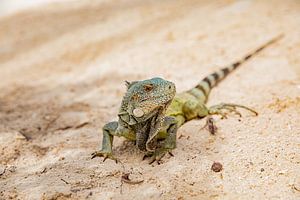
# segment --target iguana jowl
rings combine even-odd
[[[112,153],[113,136],[122,136],[130,140],[136,141],[137,147],[141,150],[146,151],[146,155],[151,155],[150,163],[158,161],[167,153],[176,147],[176,135],[177,129],[187,121],[197,118],[202,118],[211,115],[220,115],[225,118],[228,112],[232,112],[240,114],[235,108],[243,108],[257,114],[254,110],[238,104],[224,103],[207,108],[206,104],[210,91],[215,86],[231,72],[237,68],[243,63],[262,50],[282,37],[282,35],[271,40],[237,62],[216,72],[211,74],[203,79],[200,83],[190,90],[177,94],[174,83],[160,78],[154,78],[142,81],[126,82],[127,87],[127,91],[123,98],[118,116],[120,120],[107,123],[103,128],[103,134],[102,149],[93,153],[91,158],[98,157],[104,157],[104,160],[109,159],[117,160]]]

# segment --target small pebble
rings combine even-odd
[[[223,168],[222,164],[218,162],[214,162],[212,165],[211,169],[215,172],[220,172]]]
[[[0,165],[0,176],[4,174],[6,170],[6,166],[2,165]]]
[[[289,171],[287,170],[282,170],[278,172],[279,175],[283,175],[287,173]]]
[[[20,140],[26,140],[26,137],[22,134],[20,132],[16,131],[15,134],[15,139]]]

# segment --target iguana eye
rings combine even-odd
[[[146,92],[150,92],[153,88],[153,84],[145,84],[147,85],[143,85],[143,87]]]

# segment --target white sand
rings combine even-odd
[[[300,2],[296,0],[280,1],[235,1],[227,0],[215,2],[190,0],[180,1],[107,0],[103,1],[63,1],[32,8],[0,18],[0,191],[0,199],[150,199],[300,199],[300,58]],[[240,121],[235,115],[225,120],[217,120],[218,132],[214,137],[202,128],[206,120],[192,120],[179,129],[177,148],[173,151],[174,157],[165,156],[162,164],[147,165],[147,161],[142,161],[143,154],[132,144],[121,138],[116,138],[114,145],[114,154],[123,161],[124,167],[109,160],[103,163],[101,158],[90,160],[90,154],[99,148],[102,138],[101,127],[109,121],[115,119],[122,96],[125,91],[124,80],[137,80],[160,76],[175,82],[178,92],[190,88],[206,75],[240,58],[282,32],[285,37],[246,63],[211,92],[209,105],[225,102],[233,102],[251,106],[260,113],[256,118],[245,112]],[[144,180],[142,184],[130,185],[125,183],[120,189],[122,172],[128,172],[133,180]],[[217,174],[210,169],[213,161],[222,162],[224,169]]]

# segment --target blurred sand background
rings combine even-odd
[[[199,199],[300,199],[300,44],[300,1],[294,0],[281,1],[277,0],[236,1],[232,0],[215,1],[195,0],[144,0],[30,1],[4,1],[0,3],[0,191],[0,199],[170,199],[174,200]],[[161,165],[149,165],[134,145],[121,138],[115,138],[114,153],[123,162],[123,166],[109,160],[103,163],[101,158],[90,160],[90,154],[100,147],[102,137],[101,126],[115,118],[125,89],[124,82],[160,76],[175,82],[179,92],[193,86],[206,75],[240,58],[281,32],[285,37],[246,63],[218,86],[211,94],[208,104],[213,105],[222,102],[232,102],[251,106],[259,112],[257,118],[246,113],[242,118],[233,116],[225,120],[217,119],[218,131],[216,135],[210,135],[206,129],[201,129],[206,120],[192,120],[179,129],[177,148],[173,151],[174,157],[165,156]],[[122,173],[130,173],[131,180],[144,180],[141,184],[132,185],[121,182]],[[222,162],[224,169],[218,173],[212,171],[211,166],[214,161]]]

